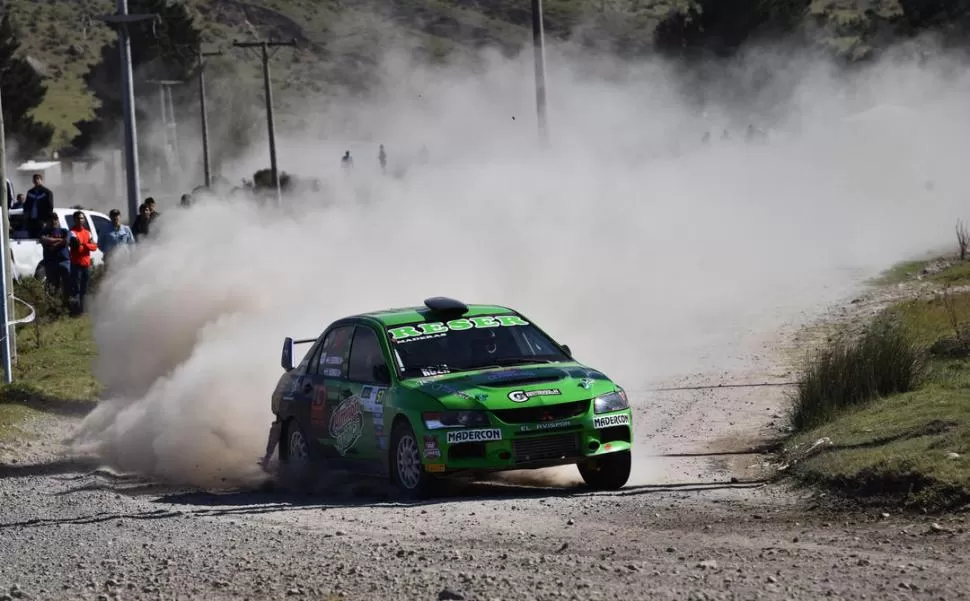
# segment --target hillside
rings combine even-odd
[[[337,87],[359,87],[367,84],[364,74],[390,33],[413,36],[418,42],[415,51],[433,59],[459,50],[491,44],[512,53],[530,41],[530,3],[525,0],[187,0],[210,47],[227,50],[227,55],[213,60],[235,76],[258,77],[257,57],[229,47],[231,40],[259,37],[296,38],[301,44],[300,50],[282,50],[272,62],[283,115],[290,91],[320,92]],[[97,17],[114,11],[115,0],[6,0],[16,24],[21,28],[24,51],[41,65],[48,77],[49,92],[45,102],[36,112],[37,118],[56,126],[55,145],[65,145],[77,132],[74,122],[91,116],[94,102],[80,78],[114,34]],[[904,12],[918,12],[921,19],[956,19],[946,0],[933,5],[930,15],[921,0],[771,0],[770,10],[792,10],[801,17],[800,30],[838,54],[857,59],[868,55],[873,45],[883,44],[905,23]],[[545,20],[547,34],[634,56],[650,51],[656,24],[676,11],[684,11],[693,0],[544,0]],[[754,0],[741,0],[737,6],[753,4]],[[729,8],[725,20],[734,20]]]

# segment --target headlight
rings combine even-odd
[[[623,388],[595,398],[594,405],[594,412],[597,414],[623,410],[629,407],[627,396]]]
[[[490,424],[486,413],[481,411],[447,411],[436,413],[424,413],[422,417],[427,429],[436,429],[462,427],[482,427],[489,426]]]

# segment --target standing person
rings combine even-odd
[[[70,235],[69,231],[61,225],[56,213],[49,218],[45,228],[40,232],[40,243],[43,248],[43,262],[45,277],[50,286],[61,291],[63,302],[68,305],[72,289],[70,274],[70,251],[68,242]]]
[[[150,232],[151,218],[151,212],[146,202],[139,206],[139,214],[135,219],[131,226],[136,242],[142,242],[144,238],[148,236]]]
[[[387,157],[385,149],[383,144],[380,144],[378,157],[382,172],[386,172]]]
[[[53,192],[43,185],[43,176],[38,173],[33,176],[34,187],[27,192],[24,204],[23,211],[27,224],[28,233],[30,238],[38,238],[45,223],[48,223],[54,210]]]
[[[147,197],[144,203],[148,208],[150,213],[150,222],[154,222],[155,219],[161,215],[156,208],[156,200],[152,197]]]
[[[73,294],[77,299],[73,315],[80,315],[84,313],[84,302],[90,277],[91,261],[90,253],[98,249],[98,245],[92,240],[91,233],[86,227],[87,223],[86,217],[82,211],[75,211],[74,216],[74,224],[70,231],[70,245],[71,281]]]
[[[110,254],[116,249],[127,255],[130,251],[129,246],[135,244],[135,238],[131,228],[121,222],[121,212],[117,209],[112,209],[109,213],[109,217],[111,221],[112,228],[104,232],[100,246],[107,263]]]
[[[343,156],[341,160],[342,165],[345,169],[349,169],[353,167],[353,160],[348,149]]]

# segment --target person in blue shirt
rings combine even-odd
[[[109,213],[109,217],[111,221],[112,228],[103,232],[102,237],[99,241],[99,245],[104,255],[105,261],[109,261],[109,256],[114,250],[118,250],[126,255],[130,252],[129,246],[136,244],[134,235],[130,227],[121,222],[121,212],[117,209],[112,209]]]
[[[68,303],[72,295],[72,287],[70,275],[70,248],[68,243],[70,235],[69,230],[60,225],[59,216],[55,213],[50,215],[44,228],[40,233],[39,240],[43,248],[43,262],[46,280],[52,288],[61,290],[64,302]]]

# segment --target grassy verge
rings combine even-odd
[[[17,326],[17,342],[18,361],[14,371],[14,383],[0,386],[0,441],[16,438],[25,434],[18,426],[26,418],[44,413],[79,415],[92,408],[101,390],[92,373],[92,363],[96,353],[89,320],[85,318],[69,318],[60,314],[35,283],[31,282],[26,286],[17,285],[15,295],[36,306],[39,314],[36,322]],[[24,307],[18,306],[17,315],[22,318],[27,312]]]
[[[887,308],[874,322],[887,328],[871,328],[859,339],[852,341],[836,340],[825,346],[803,371],[793,404],[792,424],[796,432],[785,448],[795,476],[804,482],[829,488],[842,496],[869,503],[890,504],[932,511],[952,509],[970,503],[970,291],[951,292],[942,287],[934,297],[899,302]],[[958,263],[930,276],[939,283],[949,283],[968,272],[967,263]]]

